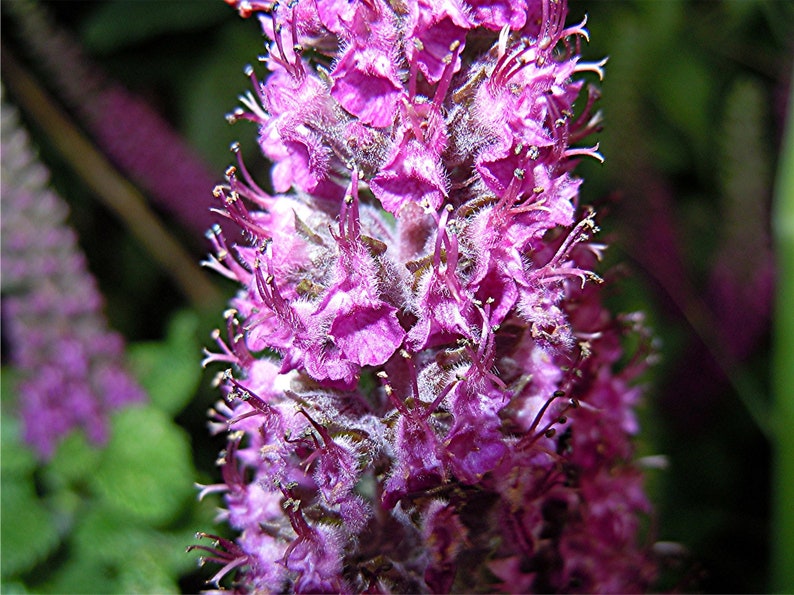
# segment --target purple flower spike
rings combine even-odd
[[[110,411],[144,400],[145,395],[123,367],[123,342],[120,336],[110,331],[101,312],[102,300],[73,231],[66,225],[67,207],[60,197],[47,188],[49,173],[34,158],[27,134],[20,126],[15,110],[2,103],[2,262],[3,320],[6,325],[13,363],[21,373],[19,390],[24,439],[45,459],[51,457],[61,440],[74,429],[82,428],[93,443],[102,444],[108,437]]]
[[[219,212],[244,231],[245,242],[231,243],[217,225],[208,236],[216,252],[205,264],[241,286],[226,316],[226,334],[214,333],[219,351],[204,360],[230,366],[219,381],[225,398],[212,412],[214,431],[229,430],[229,445],[221,460],[223,483],[203,490],[225,492],[225,518],[240,537],[207,550],[222,568],[213,578],[240,592],[631,592],[649,589],[657,568],[640,530],[650,512],[631,440],[638,430],[634,409],[641,394],[635,383],[649,358],[648,339],[632,360],[622,353],[622,336],[643,332],[640,315],[616,318],[601,306],[595,212],[579,206],[579,180],[572,173],[578,158],[601,156],[582,140],[600,125],[593,104],[599,93],[573,77],[586,70],[601,76],[603,63],[582,63],[577,50],[587,34],[583,23],[565,29],[566,4],[561,0],[519,2],[295,0],[289,4],[235,1],[242,16],[257,14],[270,41],[269,74],[261,83],[251,72],[253,90],[232,117],[257,123],[262,151],[272,162],[273,197],[253,182],[240,156],[215,191]]]

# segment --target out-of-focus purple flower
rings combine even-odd
[[[47,185],[49,174],[33,155],[26,132],[21,128],[15,111],[4,103],[2,107],[2,279],[4,332],[10,343],[12,362],[21,372],[19,392],[25,439],[44,458],[49,457],[66,434],[76,428],[82,428],[93,442],[100,444],[107,439],[109,413],[113,410],[143,400],[145,395],[121,364],[124,346],[121,336],[108,330],[102,311],[102,299],[72,230],[66,224],[67,206]]]
[[[210,212],[213,177],[206,163],[147,101],[110,79],[86,55],[77,41],[53,23],[44,9],[35,2],[22,0],[6,7],[17,22],[29,50],[67,104],[71,107],[102,150],[122,172],[140,186],[157,205],[193,232],[202,232],[214,221]]]
[[[654,578],[655,565],[641,530],[649,509],[631,440],[639,429],[633,412],[640,396],[636,378],[647,365],[647,342],[632,359],[623,353],[622,336],[642,329],[639,315],[615,318],[601,306],[596,265],[604,246],[594,243],[595,213],[578,205],[579,180],[570,173],[580,156],[600,157],[596,149],[579,143],[600,124],[592,88],[580,109],[573,106],[585,85],[573,77],[586,70],[601,76],[603,63],[583,63],[578,54],[585,23],[565,28],[566,2],[535,0],[528,3],[295,1],[288,4],[230,0],[244,17],[257,13],[270,45],[268,78],[262,82],[249,70],[254,90],[230,119],[257,123],[262,151],[273,161],[274,197],[260,189],[239,158],[215,192],[221,213],[243,230],[247,241],[231,245],[218,225],[208,235],[216,251],[206,265],[242,285],[226,314],[227,331],[214,334],[219,350],[205,359],[228,367],[218,380],[226,398],[211,412],[214,432],[229,431],[229,445],[221,459],[223,482],[202,491],[225,493],[226,509],[221,515],[240,537],[196,546],[222,566],[212,581],[234,574],[230,587],[242,591],[346,592],[547,591],[620,592],[645,590]]]

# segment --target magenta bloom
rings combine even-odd
[[[20,373],[19,392],[24,438],[44,459],[50,457],[61,440],[73,429],[82,428],[93,443],[102,444],[107,438],[110,411],[145,399],[145,394],[123,367],[123,339],[110,331],[102,313],[102,298],[77,243],[76,235],[66,224],[67,206],[47,185],[49,174],[35,159],[26,133],[19,124],[15,111],[3,103],[2,110],[2,264],[3,321],[10,345],[12,361]]]
[[[632,438],[638,430],[633,410],[641,394],[633,382],[646,365],[647,346],[627,364],[620,337],[641,328],[639,317],[613,318],[601,305],[595,267],[603,246],[594,243],[595,213],[577,204],[580,181],[571,174],[580,156],[600,157],[596,148],[580,144],[598,125],[594,89],[585,95],[583,108],[573,108],[584,86],[577,72],[600,72],[603,65],[581,62],[577,49],[587,34],[582,24],[566,28],[564,1],[496,2],[345,2],[306,0],[286,3],[231,1],[244,17],[257,13],[270,44],[268,76],[262,83],[251,73],[253,89],[232,117],[256,123],[263,153],[273,161],[273,197],[256,185],[240,159],[216,192],[220,212],[242,229],[246,240],[230,244],[219,226],[208,235],[216,251],[206,264],[242,286],[226,314],[227,332],[215,335],[219,350],[205,359],[228,367],[220,382],[225,398],[212,413],[214,430],[230,432],[221,464],[224,482],[202,492],[223,492],[227,508],[222,515],[239,537],[196,547],[222,566],[212,580],[243,592],[358,592],[539,591],[624,592],[648,589],[656,569],[641,527],[650,509],[633,456]]]

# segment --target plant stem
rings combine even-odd
[[[792,310],[794,303],[794,100],[790,96],[787,128],[779,163],[773,219],[778,270],[776,312],[774,329],[773,378],[772,384],[776,399],[775,408],[775,438],[773,446],[774,455],[772,536],[773,568],[771,592],[794,593],[794,314]]]

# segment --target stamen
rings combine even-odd
[[[588,19],[588,17],[585,13],[584,19],[578,24],[565,29],[561,32],[560,37],[563,38],[578,35],[584,38],[586,42],[590,42],[589,33],[585,27]]]
[[[592,147],[580,148],[569,148],[564,151],[564,155],[568,158],[581,155],[582,156],[592,157],[602,163],[605,161],[603,155],[598,151],[599,143]]]
[[[232,257],[226,244],[224,236],[220,225],[214,224],[210,230],[204,236],[210,241],[217,256],[210,255],[209,259],[201,262],[202,266],[209,268],[232,280],[236,280],[246,285],[250,279],[250,273],[240,265],[238,261]]]
[[[574,72],[582,72],[589,71],[598,74],[599,80],[603,80],[604,73],[603,69],[607,62],[609,58],[605,58],[597,62],[578,62],[574,68]]]
[[[444,57],[445,67],[433,98],[433,103],[436,109],[440,110],[449,88],[455,69],[458,57],[463,48],[463,44],[456,40],[450,44],[449,49],[450,53]]]

